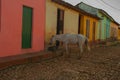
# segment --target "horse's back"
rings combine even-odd
[[[71,43],[84,42],[86,38],[84,35],[80,34],[72,34],[66,33],[68,34],[63,34],[57,35],[56,39],[57,38],[61,38],[59,40],[64,42]]]
[[[66,42],[71,43],[77,43],[78,41],[77,35],[75,34],[66,34],[64,40],[65,38]]]

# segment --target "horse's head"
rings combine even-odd
[[[52,37],[50,39],[49,45],[53,45],[55,41],[55,36],[53,34]]]

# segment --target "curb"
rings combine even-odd
[[[5,69],[12,66],[25,64],[29,63],[33,63],[42,61],[52,59],[57,57],[62,56],[62,54],[58,54],[51,52],[45,51],[47,52],[41,52],[33,53],[29,53],[21,55],[10,56],[6,57],[0,58],[0,70]]]

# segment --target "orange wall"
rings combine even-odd
[[[45,0],[1,0],[1,23],[0,40],[0,57],[15,55],[31,52],[36,52],[44,49],[44,34],[45,18]],[[30,7],[34,8],[33,9],[33,23],[32,30],[33,28],[32,33],[32,48],[30,49],[24,49],[24,50],[21,48],[22,44],[21,46],[22,38],[22,11],[23,5]]]
[[[90,24],[89,37],[89,41],[93,41],[93,37],[92,39],[93,35],[93,22],[96,22],[95,35],[95,40],[97,40],[97,33],[98,29],[97,31],[98,24],[98,20],[97,20],[94,18],[87,16],[83,15],[85,16],[83,16],[81,22],[82,20],[81,29],[82,34],[86,36],[86,21],[87,19],[90,20]]]

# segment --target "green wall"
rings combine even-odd
[[[102,32],[99,32],[98,37],[99,35],[99,39],[104,40],[108,38],[110,38],[110,18],[109,20],[106,16],[99,12],[98,15],[98,16],[102,18],[102,19],[103,20],[99,21],[98,25],[99,23],[99,29],[100,29],[102,30],[98,30]]]

